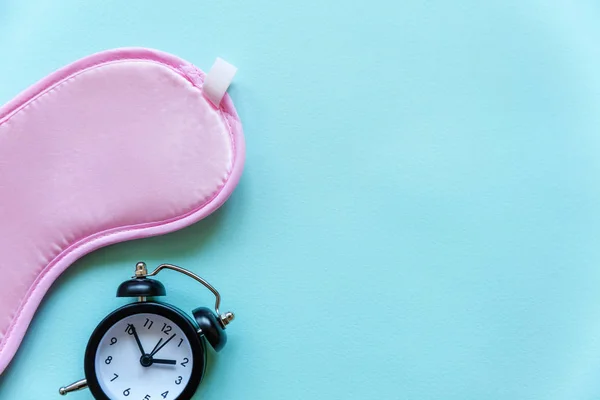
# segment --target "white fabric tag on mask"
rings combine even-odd
[[[217,58],[210,70],[207,74],[202,88],[204,95],[211,103],[217,107],[219,107],[221,101],[232,81],[238,69],[221,58]]]

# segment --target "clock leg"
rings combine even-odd
[[[65,387],[61,387],[58,392],[62,395],[65,395],[71,392],[77,391],[88,387],[86,378],[81,380],[76,382],[69,385]]]

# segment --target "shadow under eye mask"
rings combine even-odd
[[[96,54],[78,61],[45,78],[0,109],[0,274],[3,284],[0,293],[0,375],[12,359],[39,304],[52,283],[77,259],[94,250],[117,242],[162,234],[183,228],[207,216],[225,202],[239,181],[244,161],[244,144],[241,125],[233,104],[225,92],[234,72],[233,67],[219,60],[207,75],[175,56],[148,49],[119,49]]]

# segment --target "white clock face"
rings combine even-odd
[[[144,313],[126,317],[114,324],[101,339],[95,358],[95,370],[101,388],[111,400],[127,399],[148,400],[176,399],[185,388],[190,378],[194,361],[191,346],[183,331],[169,319],[156,314]],[[135,332],[140,340],[138,345]]]

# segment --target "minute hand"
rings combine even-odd
[[[142,356],[143,354],[144,356],[145,352],[142,345],[136,330],[133,324],[131,324],[130,327],[133,333],[133,335],[141,352]]]
[[[159,347],[153,351],[150,355],[153,356],[161,349],[173,339],[176,335],[177,334],[174,334],[168,339]]]

